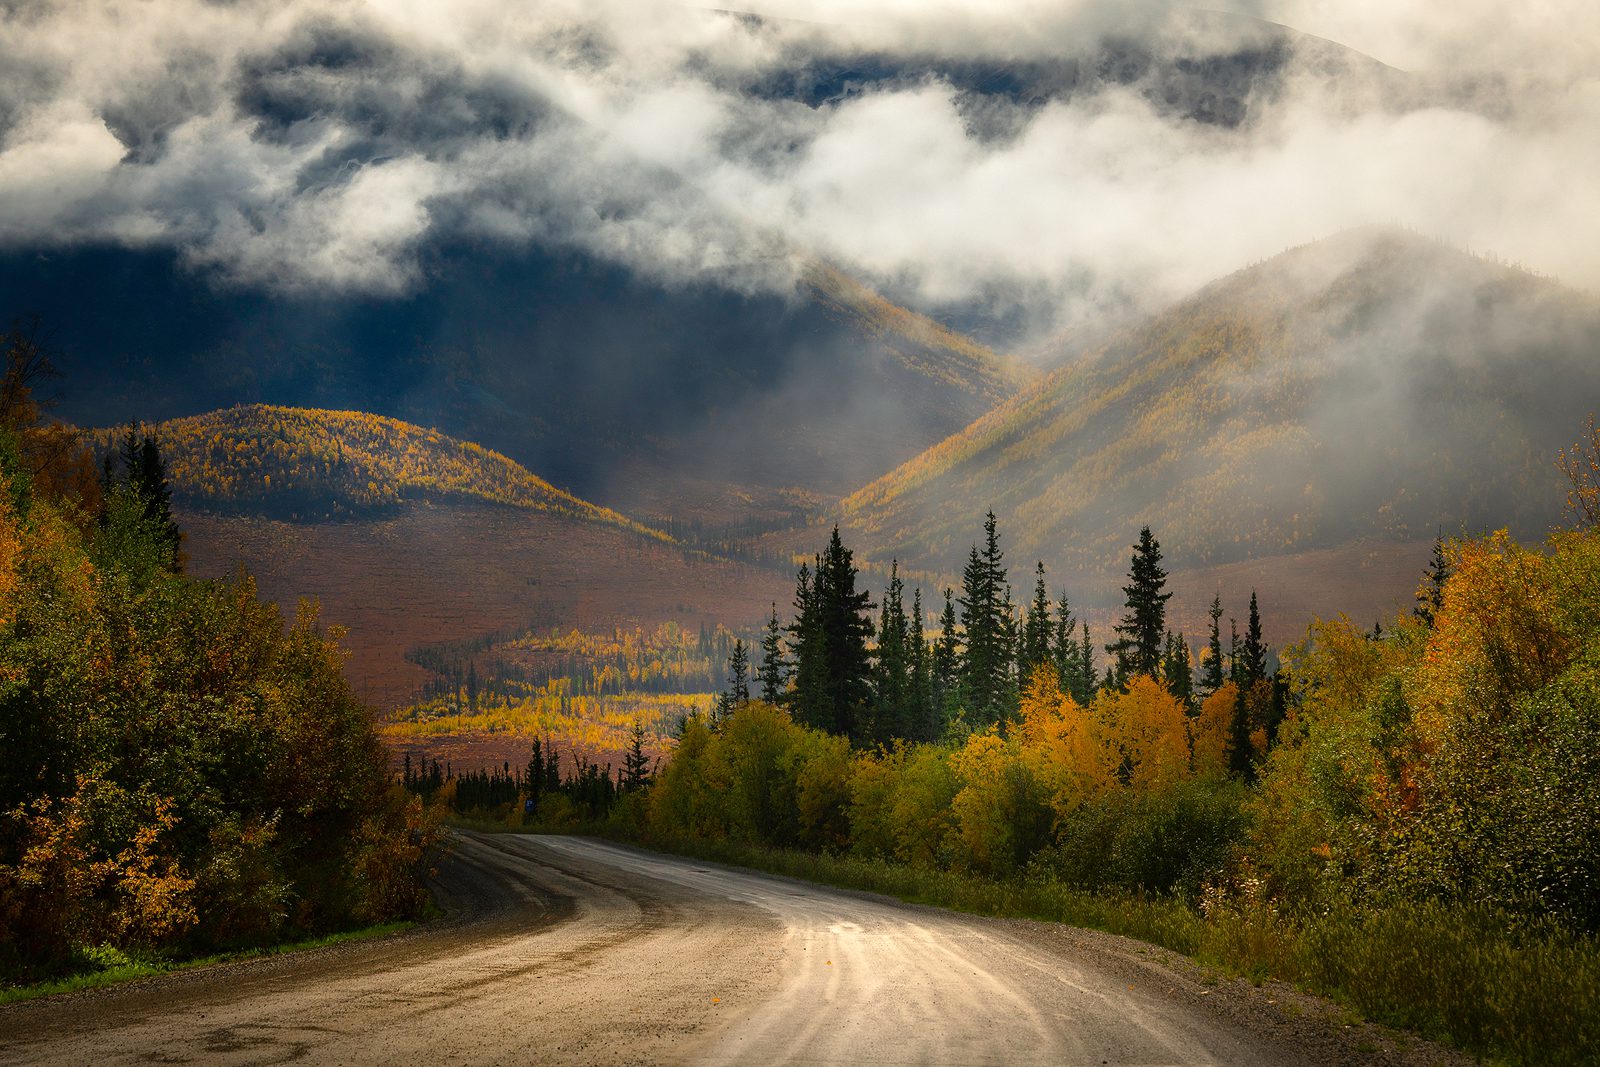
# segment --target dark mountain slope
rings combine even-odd
[[[752,507],[786,488],[833,496],[870,479],[985,412],[1016,388],[1012,375],[994,355],[826,270],[792,297],[748,297],[713,288],[664,288],[582,256],[464,247],[435,255],[424,289],[400,299],[313,298],[216,289],[163,254],[102,249],[0,257],[0,287],[11,310],[42,317],[70,386],[59,413],[78,424],[154,421],[241,403],[363,410],[430,426],[499,451],[582,495],[628,510],[643,502],[660,515],[696,505],[688,486],[732,484],[742,495],[724,510]]]

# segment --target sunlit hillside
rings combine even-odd
[[[1376,229],[1345,233],[1237,272],[1092,351],[1083,352],[1003,406],[842,502],[842,518],[872,559],[949,573],[965,552],[985,507],[1006,516],[1012,556],[1101,574],[1124,565],[1129,541],[1143,522],[1152,525],[1175,564],[1215,564],[1337,546],[1358,540],[1409,541],[1501,524],[1535,535],[1561,514],[1554,451],[1571,440],[1600,392],[1600,306],[1550,280],[1413,235]]]
[[[805,272],[801,283],[823,307],[881,346],[908,370],[927,382],[992,406],[1013,395],[1030,377],[1024,368],[972,339],[890,301],[838,269],[822,263],[812,263]]]
[[[601,632],[557,628],[488,639],[430,645],[412,652],[410,659],[431,669],[436,677],[422,700],[386,714],[382,732],[393,753],[421,755],[432,750],[448,751],[459,769],[490,766],[519,753],[539,737],[591,759],[620,766],[635,723],[644,727],[652,754],[668,752],[686,714],[707,713],[726,684],[726,662],[736,635],[720,626],[694,630],[669,622],[648,629],[615,627]]]
[[[665,535],[562,491],[498,452],[396,419],[353,411],[331,411],[252,404],[185,418],[172,419],[147,428],[160,442],[176,498],[184,504],[220,511],[304,518],[319,518],[381,511],[412,502],[484,503],[549,512],[612,524],[665,540]],[[100,448],[114,447],[120,440],[120,429],[98,431]]]

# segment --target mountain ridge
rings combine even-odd
[[[671,538],[620,513],[592,503],[556,487],[499,452],[402,420],[358,411],[302,408],[267,404],[244,404],[140,427],[159,441],[176,501],[183,505],[230,513],[247,513],[318,520],[372,515],[413,503],[475,503],[542,511],[618,526],[666,542]],[[116,445],[123,429],[90,430],[90,441],[102,452]]]
[[[1014,558],[1038,558],[1096,572],[1115,571],[1137,526],[1149,521],[1177,562],[1217,563],[1337,544],[1363,537],[1415,539],[1443,526],[1501,524],[1532,530],[1552,516],[1554,448],[1580,425],[1581,397],[1600,394],[1600,375],[1584,355],[1600,342],[1600,307],[1588,296],[1514,267],[1399,230],[1366,226],[1294,249],[1216,280],[1174,306],[1073,357],[973,424],[842,500],[837,511],[871,558],[948,574],[986,505],[1010,522]]]

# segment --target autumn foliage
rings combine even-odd
[[[243,510],[309,518],[369,513],[411,502],[457,500],[552,512],[615,525],[664,541],[667,536],[552,486],[503,454],[392,418],[359,412],[246,405],[198,416],[170,420],[147,428],[161,443],[180,500],[222,511]],[[121,431],[111,428],[92,435],[100,452],[112,449]]]
[[[0,974],[9,979],[42,977],[80,966],[82,955],[105,946],[161,956],[240,947],[415,914],[425,901],[421,879],[436,832],[418,806],[393,787],[367,709],[354,699],[345,680],[337,632],[323,631],[309,602],[286,621],[243,574],[222,582],[197,581],[179,573],[167,535],[129,485],[114,480],[89,514],[82,500],[39,489],[24,465],[0,472],[0,841]],[[0,452],[15,448],[16,436],[0,428]]]

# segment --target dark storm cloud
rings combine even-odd
[[[432,241],[464,239],[574,247],[665,282],[709,281],[744,291],[788,291],[797,252],[829,258],[924,306],[1019,302],[1053,325],[1072,324],[1107,306],[1150,305],[1289,245],[1362,223],[1396,222],[1509,256],[1582,285],[1600,284],[1600,186],[1575,178],[1600,169],[1600,89],[1583,42],[1597,39],[1593,5],[1520,12],[1491,34],[1492,5],[1263,0],[1245,10],[1345,38],[1398,65],[1496,68],[1493,107],[1455,76],[1419,80],[1322,42],[1289,39],[1251,19],[1188,14],[1159,3],[770,3],[758,19],[660,3],[248,2],[84,0],[0,6],[0,46],[13,60],[0,75],[0,240],[15,248],[96,242],[179,248],[190,264],[230,283],[290,290],[397,293],[419,284],[421,254]]]

